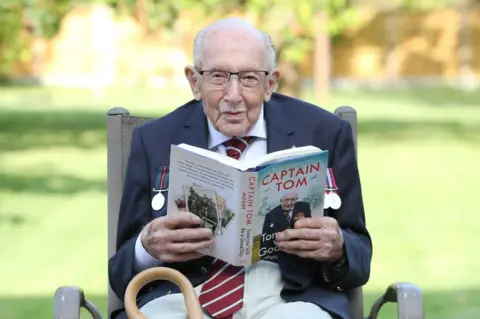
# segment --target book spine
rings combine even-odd
[[[239,228],[238,264],[242,266],[246,266],[251,264],[253,243],[253,230],[255,214],[257,182],[258,174],[257,172],[243,172],[241,179],[241,187],[240,192],[241,208]]]

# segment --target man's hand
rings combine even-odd
[[[304,218],[296,222],[293,229],[288,229],[275,235],[275,244],[284,252],[297,255],[303,258],[313,259],[319,261],[324,261],[333,262],[339,260],[343,257],[343,246],[344,242],[342,233],[336,220],[330,217],[313,217],[309,218]]]
[[[212,230],[204,228],[190,228],[193,226],[199,225],[201,221],[199,217],[189,212],[179,212],[174,214],[157,218],[151,221],[142,232],[141,239],[142,245],[149,254],[156,258],[165,262],[183,262],[202,257],[204,255],[196,251],[210,246],[213,244]]]

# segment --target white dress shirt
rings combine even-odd
[[[250,131],[248,135],[256,138],[253,141],[240,156],[239,161],[251,160],[267,154],[267,138],[266,123],[264,117],[264,109],[262,104],[262,106],[259,117],[257,121]],[[136,241],[134,256],[134,267],[136,271],[141,271],[156,266],[160,266],[162,262],[152,256],[146,251],[141,242],[141,233]],[[226,151],[223,143],[230,139],[222,133],[215,129],[208,119],[209,140],[208,145],[209,150],[226,155]]]

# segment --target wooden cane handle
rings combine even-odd
[[[203,319],[203,313],[195,291],[189,280],[181,273],[175,269],[164,267],[154,267],[143,271],[136,275],[130,282],[127,287],[124,300],[124,304],[127,315],[129,319],[147,319],[140,311],[137,305],[136,300],[137,295],[141,288],[147,284],[156,280],[168,280],[176,284],[181,290],[184,298],[188,316],[189,319]]]

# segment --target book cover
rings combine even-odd
[[[326,174],[328,162],[328,150],[320,153],[301,158],[278,163],[265,167],[258,172],[256,195],[256,215],[253,219],[253,233],[252,264],[261,260],[276,261],[278,248],[274,243],[275,234],[293,226],[300,219],[315,216],[323,216]]]

